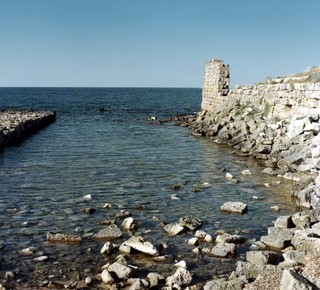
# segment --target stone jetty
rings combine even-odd
[[[9,110],[5,110],[0,112],[0,150],[7,146],[14,145],[20,142],[27,137],[35,133],[39,130],[45,127],[51,123],[56,119],[56,112],[40,111],[25,111]]]

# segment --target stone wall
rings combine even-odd
[[[230,81],[229,72],[229,66],[224,64],[222,60],[217,60],[213,59],[206,62],[205,69],[205,75],[203,83],[202,96],[202,100],[201,109],[207,111],[212,111],[219,110],[224,104],[227,100],[227,96],[229,92],[229,85]]]
[[[320,83],[302,82],[298,82],[296,77],[275,79],[281,83],[263,83],[252,85],[248,85],[238,86],[234,89],[229,90],[229,66],[224,64],[222,60],[209,60],[205,66],[205,74],[203,83],[202,104],[201,109],[210,112],[219,112],[227,105],[236,105],[244,107],[250,106],[264,113],[265,117],[285,119],[293,117],[297,118],[308,115],[319,113],[320,109]]]

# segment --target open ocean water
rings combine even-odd
[[[155,125],[147,120],[151,116],[163,118],[200,111],[201,89],[125,88],[0,88],[0,108],[52,110],[57,112],[57,121],[17,146],[6,148],[0,155],[0,271],[2,280],[6,271],[15,271],[21,283],[32,280],[34,284],[49,278],[59,280],[73,280],[97,274],[102,266],[114,257],[102,256],[99,252],[104,242],[91,241],[90,235],[102,229],[101,221],[113,219],[120,209],[127,209],[140,224],[136,233],[157,244],[164,242],[169,245],[168,253],[178,260],[185,259],[192,273],[196,274],[196,281],[204,281],[216,274],[223,274],[232,270],[237,259],[241,259],[249,244],[238,246],[237,258],[224,260],[202,255],[194,255],[186,240],[192,237],[192,232],[169,238],[154,217],[169,222],[178,222],[180,217],[192,215],[206,221],[201,229],[214,236],[217,230],[223,230],[229,233],[237,233],[249,239],[254,239],[266,233],[267,228],[277,216],[293,213],[296,205],[291,197],[291,182],[261,174],[262,168],[253,160],[240,157],[234,154],[231,148],[217,145],[208,139],[192,137],[190,129],[169,124]],[[45,234],[49,231],[84,235],[84,242],[79,246],[70,246],[47,243]],[[243,215],[228,214],[220,212],[220,206],[226,201],[241,201],[248,204],[248,213]],[[132,263],[148,270],[173,273],[172,264],[155,264],[144,257],[135,257]],[[35,247],[34,254],[26,257],[19,255],[19,251],[28,247]],[[241,182],[237,184],[227,180],[222,168],[234,175]],[[83,208],[93,208],[97,211],[91,216],[83,212]],[[43,255],[49,256],[47,261],[37,262],[33,259]],[[253,174],[249,176],[241,176],[241,171],[249,168]],[[276,212],[269,208],[274,205],[279,205],[282,211]],[[115,242],[119,244],[129,237],[131,233],[125,233],[124,238]],[[179,191],[174,191],[171,187],[176,184],[182,185]],[[204,187],[202,192],[193,193],[194,187]],[[263,197],[262,201],[253,201],[252,195]],[[105,203],[113,204],[111,209],[102,208]],[[91,200],[82,199],[87,194],[93,195]],[[108,108],[108,112],[98,112],[101,107]],[[171,194],[176,194],[179,199],[172,201]]]

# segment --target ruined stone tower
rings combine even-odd
[[[221,110],[224,106],[227,101],[227,96],[229,92],[230,75],[229,72],[229,65],[225,65],[223,60],[212,59],[207,61],[205,65],[205,73],[203,82],[202,93],[202,98],[201,109],[207,111],[212,112],[216,112]]]

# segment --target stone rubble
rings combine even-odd
[[[55,121],[56,117],[56,112],[38,111],[25,111],[9,110],[0,111],[0,150],[7,146],[13,145],[18,143],[33,134]]]

